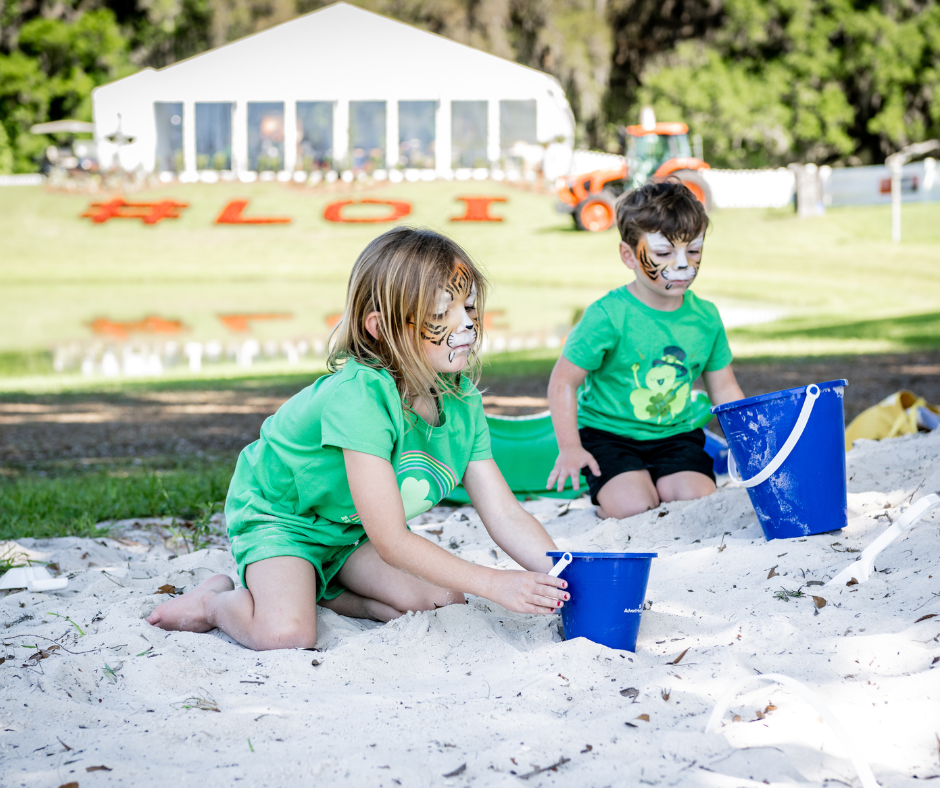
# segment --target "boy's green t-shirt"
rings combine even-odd
[[[581,320],[568,336],[563,351],[564,358],[589,372],[579,394],[579,424],[640,440],[666,438],[691,430],[691,386],[702,372],[721,369],[731,363],[732,356],[721,319],[714,304],[686,291],[680,309],[669,312],[654,309],[641,302],[624,286],[612,291],[588,307]]]
[[[434,428],[415,415],[406,416],[391,374],[350,360],[340,371],[322,377],[282,405],[277,412],[264,421],[259,439],[242,450],[227,496],[225,514],[231,541],[254,526],[282,522],[314,530],[316,543],[339,546],[355,543],[365,535],[351,496],[342,449],[347,448],[387,459],[396,471],[407,520],[427,511],[459,484],[470,461],[491,459],[490,439],[480,394],[469,380],[461,382],[465,397],[445,396],[441,401],[441,424]]]

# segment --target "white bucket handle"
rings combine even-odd
[[[815,401],[821,393],[819,387],[814,383],[805,388],[806,396],[797,421],[786,441],[776,455],[766,467],[749,480],[745,480],[739,475],[732,450],[728,452],[728,471],[731,482],[736,485],[748,488],[753,487],[767,480],[787,459],[799,440],[811,415]]]

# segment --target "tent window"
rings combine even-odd
[[[298,147],[297,154],[297,167],[309,172],[316,169],[331,169],[333,153],[333,102],[297,102]]]
[[[183,137],[183,102],[154,102],[154,107],[157,137],[156,158],[156,171],[179,172],[184,169]]]
[[[249,171],[279,171],[283,169],[284,155],[284,104],[280,102],[247,102],[247,118]]]
[[[351,164],[354,171],[371,170],[385,167],[386,155],[386,103],[382,101],[352,101],[349,106],[350,118],[349,123]]]
[[[500,100],[500,144],[502,157],[508,161],[518,161],[523,157],[529,146],[537,143],[537,102],[533,100]]]
[[[228,102],[195,103],[197,170],[226,170],[231,169],[232,129],[232,103]]]
[[[432,169],[435,165],[435,126],[437,101],[400,101],[399,106],[399,161],[404,167]]]
[[[453,101],[452,106],[452,163],[454,167],[488,167],[487,144],[488,108],[486,101]]]

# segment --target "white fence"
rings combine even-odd
[[[823,203],[827,207],[870,204],[891,204],[891,175],[886,165],[833,169],[821,166],[819,174],[822,186]],[[937,172],[937,162],[929,157],[923,161],[904,165],[902,172],[902,201],[907,202],[940,201],[940,179]]]
[[[713,201],[716,208],[781,208],[792,204],[795,191],[795,176],[790,170],[783,168],[758,170],[705,170],[700,173],[711,190]]]
[[[792,203],[795,190],[795,179],[793,173],[784,168],[759,170],[704,170],[701,174],[711,190],[714,205],[718,208],[755,208],[784,207]],[[574,150],[569,175],[578,175],[596,171],[615,170],[625,162],[624,156],[598,151]]]
[[[598,171],[616,170],[625,162],[625,156],[599,151],[575,149],[572,154],[568,175],[578,175]]]
[[[41,185],[45,179],[43,175],[37,173],[35,174],[0,175],[0,186],[26,186]]]

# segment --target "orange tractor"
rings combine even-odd
[[[615,223],[614,201],[623,191],[637,187],[651,180],[661,180],[670,176],[680,179],[705,206],[707,211],[711,206],[711,194],[700,172],[711,167],[702,160],[692,155],[688,137],[688,125],[677,122],[656,122],[650,111],[645,111],[642,125],[632,125],[624,129],[625,161],[619,168],[609,171],[599,171],[567,177],[557,193],[559,198],[558,210],[572,214],[577,229],[595,232],[606,230]]]

